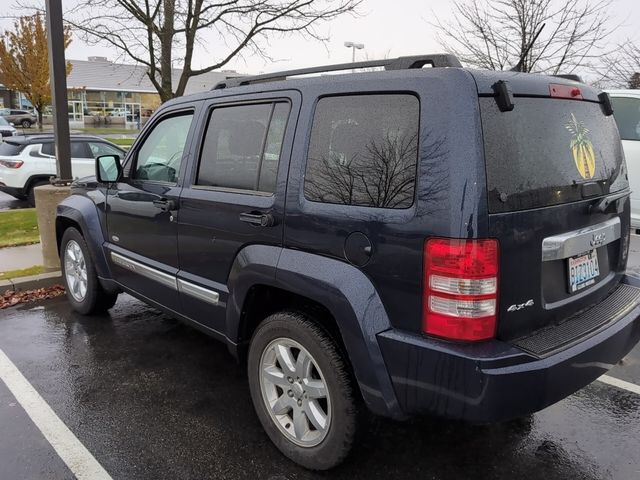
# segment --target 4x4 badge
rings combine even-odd
[[[589,129],[585,127],[584,123],[577,120],[573,113],[571,113],[571,120],[565,125],[568,131],[573,135],[571,141],[570,146],[575,164],[582,178],[587,179],[593,178],[595,174],[595,151],[592,143],[589,137]]]
[[[519,304],[514,304],[508,307],[507,310],[509,312],[513,312],[521,310],[527,307],[530,307],[534,305],[534,303],[533,299],[529,299],[529,300],[523,303]]]

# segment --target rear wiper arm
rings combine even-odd
[[[627,189],[621,192],[608,196],[604,198],[599,202],[595,205],[590,208],[594,209],[597,212],[604,213],[611,204],[616,201],[626,196],[630,195],[631,191]]]

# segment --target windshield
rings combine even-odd
[[[5,118],[1,117],[0,118],[0,126],[10,126],[10,125]]]
[[[500,112],[494,98],[480,98],[484,135],[489,209],[491,213],[528,209],[583,200],[583,183],[597,184],[588,190],[606,194],[615,192],[628,187],[621,145],[613,116],[605,116],[599,104],[591,102],[540,98],[517,97],[515,110],[508,112]]]

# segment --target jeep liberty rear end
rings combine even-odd
[[[386,359],[408,356],[391,368],[399,399],[407,411],[426,411],[482,422],[508,418],[544,408],[596,379],[636,344],[640,331],[637,320],[640,294],[636,280],[625,276],[629,239],[629,187],[623,153],[608,99],[588,86],[558,78],[507,72],[470,71],[477,84],[485,168],[486,204],[480,203],[478,216],[486,220],[486,228],[464,240],[441,239],[425,243],[424,292],[424,331],[455,342],[440,346],[423,340],[406,349],[398,349],[397,341],[408,341],[398,332],[380,334]],[[433,369],[411,370],[413,365],[447,365],[447,371],[459,372],[455,377],[440,378]],[[627,330],[617,340],[610,339],[622,330]],[[460,340],[478,342],[465,345]]]

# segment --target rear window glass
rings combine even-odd
[[[419,115],[419,100],[414,96],[407,94],[390,94],[329,97],[322,98],[317,105],[311,135],[305,180],[305,198],[317,202],[383,208],[407,208],[413,205],[418,149]]]
[[[3,142],[5,143],[0,143],[0,156],[16,156],[20,154],[24,147],[25,146],[8,142]]]
[[[500,112],[494,98],[480,98],[485,148],[489,212],[501,212],[528,209],[582,200],[583,183],[597,183],[596,190],[604,194],[612,193],[628,187],[622,153],[613,116],[605,116],[599,104],[592,102],[519,97],[512,112]]]
[[[613,106],[615,119],[617,124],[621,139],[626,140],[640,141],[640,98],[611,97],[611,101]]]

